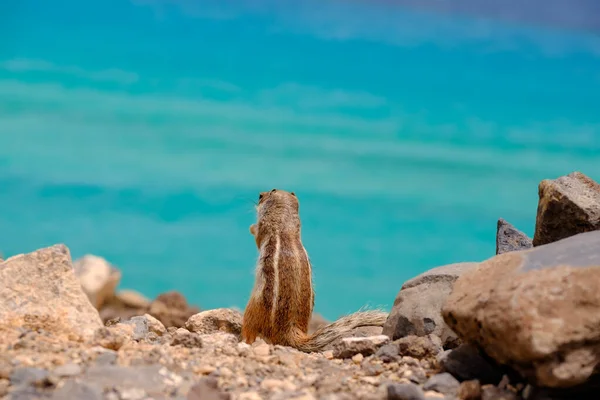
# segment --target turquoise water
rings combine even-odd
[[[539,181],[578,170],[600,180],[600,38],[592,32],[534,22],[485,19],[465,14],[432,13],[380,3],[331,1],[300,6],[236,2],[147,1],[53,2],[23,0],[18,5],[0,6],[0,34],[11,39],[0,44],[0,250],[7,256],[62,242],[68,245],[75,259],[88,252],[103,256],[123,270],[122,287],[134,288],[150,296],[176,288],[201,307],[244,306],[252,285],[256,249],[247,227],[254,222],[253,204],[260,191],[279,188],[295,191],[300,198],[304,244],[313,260],[317,310],[331,319],[365,305],[390,307],[402,283],[420,272],[446,263],[484,260],[495,253],[495,226],[501,216],[532,236]]]

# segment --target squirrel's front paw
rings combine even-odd
[[[256,224],[251,224],[249,228],[250,232],[252,235],[256,235]]]

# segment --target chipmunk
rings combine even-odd
[[[308,328],[314,306],[314,294],[311,263],[308,254],[301,241],[301,225],[299,215],[299,201],[294,192],[274,189],[268,192],[260,192],[257,207],[257,223],[250,225],[250,233],[254,236],[259,253],[254,286],[243,316],[242,329],[242,339],[250,344],[259,336],[268,343],[289,346],[305,352],[321,351],[325,346],[357,327],[364,326],[383,326],[387,318],[387,313],[379,311],[361,311],[343,317],[309,335]]]

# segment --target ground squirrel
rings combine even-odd
[[[321,351],[324,347],[356,327],[365,326],[383,326],[388,314],[380,311],[361,311],[343,317],[332,323],[319,329],[310,336],[307,332],[314,305],[314,293],[312,279],[312,267],[306,250],[301,241],[301,225],[299,215],[299,201],[294,193],[274,189],[268,192],[261,192],[257,206],[257,223],[250,225],[250,232],[254,236],[259,253],[254,287],[244,313],[242,327],[242,339],[249,343],[253,343],[258,336],[272,344],[291,346],[305,352]]]

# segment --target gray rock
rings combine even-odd
[[[387,387],[387,400],[426,400],[425,395],[422,389],[418,386],[414,384],[392,384]]]
[[[70,379],[60,388],[55,391],[52,396],[52,400],[70,400],[74,399],[97,400],[103,400],[103,396],[102,392],[98,386],[76,380]]]
[[[425,336],[433,333],[442,339],[444,347],[455,347],[459,343],[456,335],[447,325],[442,318],[441,309],[446,299],[451,292],[455,281],[464,273],[476,267],[479,263],[467,262],[447,265],[432,269],[404,283],[395,300],[393,307],[383,328],[383,334],[394,340],[410,335]]]
[[[112,366],[114,365],[102,366],[94,365],[89,368],[83,376],[85,382],[92,383],[106,389],[115,388],[119,391],[130,389],[142,389],[150,396],[161,393],[167,385],[165,381],[165,377],[159,372],[162,367],[157,364],[147,366],[145,365],[132,367]]]
[[[67,364],[65,364],[58,367],[53,370],[52,372],[56,375],[60,377],[69,377],[78,375],[82,373],[82,369],[79,365],[71,363]]]
[[[460,386],[460,382],[450,374],[446,372],[442,372],[444,373],[437,374],[431,377],[423,386],[423,390],[431,390],[447,395],[456,395]]]
[[[468,344],[464,344],[455,349],[446,351],[438,357],[438,361],[442,370],[451,374],[460,381],[477,380],[485,384],[496,384],[502,379],[503,373],[502,369],[497,365],[488,360],[480,353],[478,349]]]
[[[104,366],[114,364],[116,363],[118,357],[118,353],[115,351],[110,350],[106,350],[100,354],[95,358],[95,363],[100,366]]]
[[[8,395],[6,397],[7,400],[39,400],[50,399],[50,393],[37,387],[33,386],[20,386],[10,390]]]
[[[421,368],[417,367],[415,367],[411,369],[411,373],[408,377],[408,379],[413,383],[420,385],[424,384],[427,380],[427,375],[425,371]]]
[[[398,344],[391,343],[383,346],[378,349],[375,356],[381,360],[385,363],[395,362],[400,360]]]
[[[533,247],[532,240],[525,234],[503,219],[499,219],[497,223],[496,250],[496,254],[501,254],[512,251],[517,251],[527,249]]]
[[[132,339],[138,341],[142,340],[153,334],[156,336],[161,336],[167,333],[167,331],[163,324],[155,318],[148,314],[145,314],[141,316],[135,316],[125,321],[119,322],[125,325],[129,325],[133,327],[133,335]]]
[[[133,334],[132,339],[138,341],[144,339],[149,332],[148,320],[141,316],[136,316],[120,323],[133,326]]]
[[[581,233],[600,229],[600,185],[590,178],[579,172],[575,172],[554,180],[543,180],[538,186],[539,198],[533,242],[534,246],[538,246],[554,242]]]
[[[465,342],[474,343],[498,363],[510,366],[529,379],[532,384],[549,387],[569,387],[581,384],[589,379],[600,366],[600,237],[600,230],[572,236],[559,241],[525,250],[503,254],[492,257],[458,279],[442,310],[445,320]]]
[[[47,380],[49,376],[49,372],[43,369],[30,367],[22,367],[14,370],[10,377],[11,384],[15,386],[24,385],[40,385]]]

